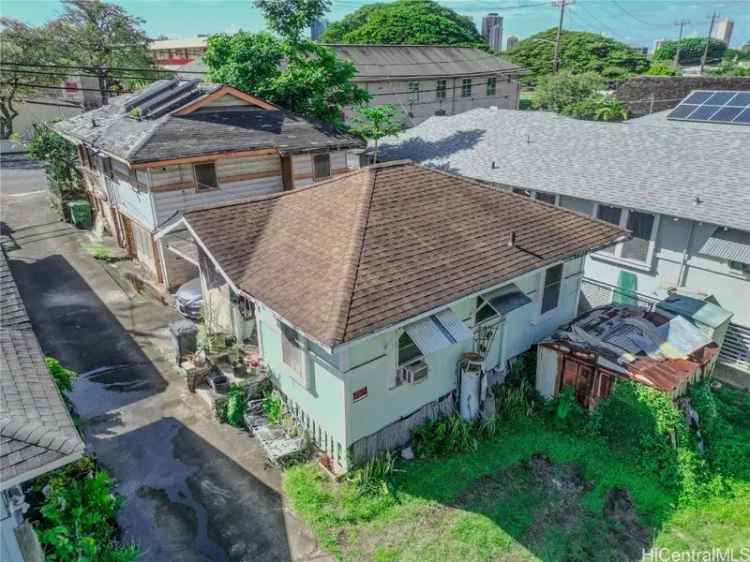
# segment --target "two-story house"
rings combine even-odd
[[[470,177],[505,184],[520,194],[604,220],[633,232],[631,240],[591,254],[586,260],[582,304],[590,306],[611,302],[648,304],[663,299],[670,291],[691,294],[718,304],[734,315],[721,349],[720,362],[750,374],[750,128],[747,124],[750,110],[730,105],[724,115],[746,115],[744,123],[674,121],[663,112],[619,124],[576,120],[549,113],[479,109],[451,117],[436,117],[394,138],[383,140],[380,159],[411,159]],[[741,91],[737,103],[750,101],[750,94]]]
[[[518,109],[520,89],[518,78],[527,73],[524,69],[501,58],[496,54],[475,48],[438,45],[338,44],[326,44],[336,53],[337,58],[353,63],[357,72],[352,81],[371,94],[370,104],[376,106],[390,104],[398,109],[402,124],[406,127],[414,126],[435,115],[453,115],[476,108],[495,107],[510,109]],[[174,70],[194,73],[207,71],[207,67],[197,60],[178,68],[170,67]],[[357,108],[347,107],[344,112],[346,120],[350,122],[357,116]]]
[[[496,54],[474,48],[436,45],[329,44],[339,58],[351,62],[358,71],[353,81],[371,94],[371,105],[391,104],[401,111],[404,126],[412,127],[435,115],[453,115],[472,109],[492,106],[507,109],[518,109],[520,88],[519,77],[526,73],[524,69],[501,58]],[[356,115],[356,109],[350,108],[345,112],[348,120]]]
[[[174,287],[198,275],[192,256],[165,252],[163,243],[157,244],[153,236],[159,225],[180,211],[191,207],[263,195],[303,187],[348,171],[346,150],[364,146],[362,141],[333,127],[296,116],[264,101],[227,86],[175,79],[156,82],[140,92],[112,99],[108,106],[56,123],[55,129],[77,145],[82,169],[100,223],[166,287]]]
[[[157,234],[162,239],[177,231],[187,232],[197,245],[207,307],[241,308],[222,316],[230,321],[222,329],[242,337],[247,322],[254,325],[262,358],[294,415],[341,471],[385,449],[403,446],[410,438],[409,430],[428,418],[451,414],[458,405],[459,363],[466,351],[479,353],[485,370],[498,374],[506,369],[508,361],[575,317],[585,255],[628,238],[625,231],[608,223],[497,189],[492,185],[401,161],[373,165],[306,189],[185,211]]]

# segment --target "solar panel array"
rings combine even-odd
[[[694,91],[683,100],[667,117],[669,119],[694,122],[725,123],[740,125],[750,125],[750,91]]]

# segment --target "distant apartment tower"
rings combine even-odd
[[[712,38],[722,41],[728,45],[729,45],[734,25],[733,20],[726,18],[715,23],[712,30],[711,35]]]
[[[507,38],[506,45],[506,50],[510,51],[514,48],[519,41],[519,37],[512,35]]]
[[[664,44],[665,40],[665,39],[661,38],[663,39],[658,39],[654,41],[653,51],[654,53]]]
[[[487,42],[491,49],[498,51],[502,50],[503,18],[496,13],[490,13],[482,18],[482,36]]]
[[[322,37],[323,32],[325,31],[329,24],[328,20],[323,19],[319,19],[312,22],[310,32],[310,36],[312,41],[319,41]]]

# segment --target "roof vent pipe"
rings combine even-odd
[[[493,161],[491,163],[491,169],[496,169],[497,167],[496,163],[497,162]]]
[[[514,248],[516,245],[516,232],[512,230],[509,235],[507,245],[510,248]]]

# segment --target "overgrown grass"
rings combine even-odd
[[[605,557],[589,549],[610,539],[611,526],[601,521],[606,496],[614,488],[624,488],[632,497],[639,520],[648,527],[653,545],[674,550],[747,547],[750,534],[750,485],[745,474],[725,475],[728,485],[703,494],[700,501],[681,502],[680,493],[644,467],[642,459],[633,452],[637,439],[616,448],[605,438],[560,427],[552,420],[537,415],[500,424],[493,437],[480,440],[475,451],[412,461],[389,473],[387,486],[379,493],[362,494],[350,481],[334,485],[312,465],[299,465],[285,472],[285,488],[297,513],[313,528],[325,548],[342,560],[442,560],[543,559],[596,559]],[[577,506],[571,506],[571,524],[545,525],[549,512],[549,496],[539,495],[532,481],[527,483],[516,468],[538,452],[548,456],[555,466],[575,464],[588,484]],[[745,393],[726,391],[715,394],[716,406],[723,419],[732,424],[734,440],[744,438],[749,449],[750,401]],[[460,499],[483,478],[489,482],[505,482],[505,487],[488,487],[473,503]],[[622,438],[627,442],[631,436],[623,433]],[[503,489],[502,496],[490,492]]]
[[[113,260],[114,256],[112,248],[104,244],[98,243],[91,243],[87,244],[82,245],[83,250],[96,259],[102,261],[108,262]]]

